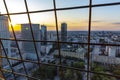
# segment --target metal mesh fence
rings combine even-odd
[[[17,39],[15,33],[15,31],[12,24],[10,24],[11,26],[14,38],[15,39],[12,39],[0,38],[0,46],[2,50],[5,54],[5,56],[4,57],[1,53],[0,58],[2,59],[6,59],[10,67],[10,70],[7,70],[1,67],[0,69],[2,76],[3,74],[4,79],[6,79],[5,74],[5,72],[13,74],[14,80],[17,80],[17,76],[23,76],[27,78],[27,79],[34,80],[39,80],[39,78],[33,77],[30,75],[29,75],[25,65],[28,61],[28,63],[33,63],[39,66],[40,67],[42,66],[40,65],[53,66],[61,68],[57,71],[61,72],[60,77],[61,75],[61,80],[63,80],[64,74],[64,69],[77,70],[77,71],[86,72],[87,74],[87,80],[91,79],[90,78],[90,74],[104,75],[114,77],[120,78],[120,76],[118,75],[103,73],[95,72],[91,70],[90,65],[91,65],[90,58],[91,58],[90,53],[90,47],[91,45],[95,45],[102,46],[100,45],[107,46],[120,46],[120,44],[116,44],[110,43],[112,44],[105,43],[107,44],[97,43],[92,43],[90,42],[91,34],[91,26],[92,12],[92,8],[96,7],[100,7],[113,6],[120,5],[120,2],[107,3],[101,4],[92,4],[92,0],[89,0],[89,5],[77,6],[73,7],[57,8],[56,7],[57,3],[56,5],[56,0],[51,0],[53,3],[53,9],[40,10],[34,11],[29,11],[28,7],[27,0],[24,0],[25,7],[26,11],[24,12],[22,12],[10,13],[8,7],[6,3],[6,0],[3,0],[4,5],[7,13],[5,14],[0,14],[0,16],[8,16],[9,22],[12,23],[11,17],[9,16],[13,15],[12,16],[16,15],[25,14],[27,15],[30,28],[30,31],[32,35],[32,40]],[[64,42],[60,41],[59,35],[58,24],[58,20],[57,11],[64,11],[69,10],[73,10],[76,9],[89,9],[88,32],[88,41],[87,43],[73,42]],[[55,24],[56,27],[57,41],[49,41],[35,40],[34,33],[32,28],[32,24],[30,14],[33,13],[39,13],[52,12],[52,11],[54,12]],[[65,44],[73,44],[86,45],[88,46],[87,49],[88,52],[86,57],[87,59],[87,70],[86,70],[79,68],[71,67],[63,65],[62,60],[60,45],[64,43]],[[57,46],[59,62],[58,64],[43,63],[40,61],[39,52],[38,54],[36,43],[39,42],[48,42],[57,44]],[[27,60],[23,59],[22,53],[20,49],[19,44],[17,44],[21,41],[22,42],[33,42],[34,47],[35,49],[35,53],[37,57],[37,61],[35,61]],[[3,42],[4,40],[9,41],[14,41],[16,45],[18,52],[20,58],[19,59],[15,58],[8,57],[8,54],[5,49]],[[23,75],[22,73],[15,72],[14,68],[13,70],[13,66],[10,62],[10,60],[20,61],[23,66],[24,71]]]

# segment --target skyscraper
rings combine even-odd
[[[47,29],[45,25],[41,25],[41,39],[42,41],[46,41],[47,39]],[[45,45],[47,44],[47,42],[43,42],[40,44]]]
[[[33,40],[32,33],[31,34],[30,24],[21,24],[21,26],[22,38],[26,40]],[[22,46],[23,44],[23,51],[26,53],[35,53],[35,47],[33,42],[23,42]],[[40,30],[39,32],[40,28],[39,30],[39,24],[32,24],[32,28],[35,41],[36,40],[40,40]],[[35,42],[37,48],[37,52],[40,53],[40,42]]]
[[[4,16],[0,16],[0,38],[2,38],[9,39],[10,37],[9,28],[8,17]],[[2,43],[4,47],[6,52],[8,55],[9,56],[11,56],[10,47],[10,41],[8,40],[2,40]],[[6,60],[2,59],[2,64],[3,66],[7,65],[6,59],[4,59]],[[4,52],[2,50],[2,56],[5,56]]]
[[[61,26],[61,40],[62,42],[66,42],[67,40],[67,24],[66,23],[62,23]],[[60,46],[65,47],[65,44],[63,44]]]

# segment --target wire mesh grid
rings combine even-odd
[[[32,35],[32,40],[21,40],[20,38],[20,40],[16,38],[15,32],[12,24],[11,25],[12,30],[14,38],[15,39],[10,39],[0,38],[0,43],[4,53],[5,53],[5,56],[0,55],[1,56],[0,58],[4,58],[7,59],[9,65],[11,69],[12,70],[6,70],[1,67],[0,70],[4,78],[5,79],[6,79],[4,73],[5,72],[9,72],[13,74],[14,80],[16,80],[16,75],[23,76],[25,76],[27,79],[38,80],[40,79],[33,77],[29,75],[28,74],[28,73],[25,66],[25,62],[28,62],[38,64],[40,68],[41,63],[42,65],[51,66],[60,67],[59,72],[61,72],[61,80],[64,80],[62,79],[64,75],[63,73],[63,69],[61,68],[64,68],[74,70],[82,71],[87,73],[87,80],[89,80],[90,73],[101,75],[105,75],[115,77],[120,78],[120,76],[112,74],[108,74],[104,73],[95,72],[91,70],[89,64],[90,66],[90,46],[93,45],[97,45],[114,46],[120,46],[120,44],[106,44],[96,43],[92,43],[90,42],[91,28],[91,24],[92,12],[92,8],[95,7],[102,7],[109,6],[120,5],[120,2],[109,3],[101,4],[96,4],[92,5],[92,0],[89,0],[89,5],[83,6],[70,7],[64,8],[56,8],[56,0],[53,0],[53,5],[54,9],[41,10],[35,11],[29,11],[28,7],[27,0],[24,0],[26,12],[9,13],[9,11],[8,7],[6,3],[6,0],[3,0],[5,8],[7,13],[5,14],[0,14],[0,16],[6,15],[7,16],[8,16],[9,21],[11,24],[12,22],[10,15],[28,14],[27,15],[28,19],[31,33]],[[64,42],[60,41],[59,36],[58,24],[57,11],[62,11],[76,9],[85,9],[83,8],[88,8],[89,10],[89,15],[88,32],[88,41],[87,43],[73,42]],[[49,41],[35,40],[34,35],[32,28],[32,24],[31,20],[30,13],[37,13],[52,12],[50,11],[54,11],[55,22],[56,26],[57,40],[58,41]],[[79,68],[71,67],[66,66],[62,65],[61,53],[60,46],[61,43],[73,44],[88,45],[87,62],[87,70],[83,70]],[[37,50],[36,42],[53,42],[57,44],[57,47],[59,55],[59,64],[55,65],[57,64],[42,63],[40,60]],[[18,42],[20,41],[27,42],[33,42],[34,44],[35,51],[37,58],[37,62],[35,61],[28,60],[24,60],[21,54],[21,50],[20,50]],[[8,57],[7,52],[5,50],[4,46],[2,42],[2,40],[15,41],[16,45],[17,45],[18,51],[20,58],[21,59],[12,58]],[[20,74],[22,73],[15,72],[9,60],[14,60],[22,62],[23,67],[25,72],[25,74]]]

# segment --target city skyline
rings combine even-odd
[[[120,11],[118,10],[120,6],[118,5],[114,6],[100,7],[92,8],[92,26],[91,30],[111,30],[116,31],[120,30],[119,25],[120,27],[120,21],[119,17]],[[84,8],[82,9],[78,9],[57,11],[58,23],[59,29],[60,31],[60,27],[61,23],[66,22],[68,26],[68,30],[88,30],[88,22],[89,12],[89,8]],[[54,11],[49,11],[51,12],[34,13],[30,13],[31,22],[35,24],[46,25],[48,30],[56,30],[55,23]],[[28,4],[29,11],[32,11],[53,9],[53,2],[50,0],[44,0],[46,1],[40,0],[35,0],[37,1],[30,0],[32,1],[28,1],[27,0]],[[78,6],[82,6],[89,5],[89,0],[84,0],[86,1],[79,0],[72,2],[72,0],[65,0],[67,1],[61,0],[56,0],[56,7],[58,8],[62,8]],[[9,8],[8,8],[10,13],[22,12],[26,12],[24,2],[24,0],[11,1],[7,0],[6,1],[6,2]],[[22,14],[20,15],[11,15],[12,25],[19,24],[29,23],[27,16],[27,14]],[[96,0],[93,0],[93,5],[96,4],[101,4],[115,2],[119,2],[120,0],[104,0],[100,1]],[[0,10],[1,14],[6,14],[6,13],[5,9],[4,4],[1,0],[0,3],[1,7]],[[20,27],[19,27],[14,26],[15,31],[20,31]],[[17,6],[20,5],[22,6]],[[13,8],[16,7],[18,8]],[[24,16],[24,20],[23,18]]]
[[[70,0],[0,0],[0,57],[0,63],[1,67],[0,68],[1,72],[0,79],[7,80],[29,80],[27,79],[34,80],[32,79],[38,80],[40,79],[45,80],[77,80],[120,80],[120,17],[120,13],[119,9],[120,5],[120,0],[74,0],[76,1]],[[11,26],[14,28],[11,31]],[[9,17],[10,21],[7,21]]]

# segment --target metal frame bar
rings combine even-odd
[[[90,45],[97,45],[101,46],[99,45],[110,46],[120,46],[120,44],[112,44],[108,43],[110,44],[106,43],[105,44],[101,43],[90,43]],[[89,44],[87,43],[82,42],[84,43],[81,42],[65,42],[59,41],[59,43],[74,44],[87,45]],[[19,41],[30,42],[34,42],[32,40],[28,40],[20,39],[14,40],[16,39],[9,39],[1,38],[1,40],[6,40],[15,41]],[[35,42],[46,42],[57,43],[57,41],[45,41],[39,40],[35,40]]]
[[[32,77],[31,76],[19,73],[13,72],[13,73],[17,75],[26,77],[30,79],[37,80],[39,79]],[[6,72],[12,73],[11,72],[11,71],[3,69],[1,69],[1,71]]]
[[[1,67],[0,69],[1,75],[4,75],[3,76],[3,78],[6,79],[6,78],[3,72],[5,71],[2,71]],[[2,76],[1,76],[1,77],[2,77]]]
[[[30,29],[32,36],[33,41],[32,39],[34,46],[35,51],[37,58],[39,64],[40,62],[39,54],[38,53],[36,44],[33,31],[32,26],[32,22],[31,21],[29,12],[27,2],[28,1],[24,0],[25,5],[27,13],[28,21],[29,21]],[[40,65],[39,66],[40,68]]]
[[[88,73],[87,76],[87,80],[89,80],[89,73],[98,74],[100,75],[104,75],[120,78],[120,76],[116,75],[101,73],[95,72],[90,70],[90,66],[89,68],[90,62],[90,45],[97,45],[101,46],[99,45],[112,46],[120,46],[120,44],[107,44],[95,43],[91,43],[90,40],[91,28],[92,8],[100,7],[113,6],[120,5],[120,2],[107,3],[101,4],[96,4],[92,5],[92,0],[89,0],[89,5],[81,6],[68,7],[60,8],[56,8],[56,2],[57,1],[53,0],[53,7],[54,5],[53,9],[42,10],[34,11],[29,11],[28,9],[27,0],[24,0],[26,11],[27,12],[25,12],[9,13],[6,2],[7,1],[3,0],[5,7],[5,8],[7,12],[6,14],[0,14],[0,16],[5,15],[7,15],[10,22],[10,23],[12,22],[10,16],[10,15],[14,15],[27,14],[30,26],[32,36],[33,40],[18,40],[16,37],[14,29],[12,23],[11,26],[13,34],[13,35],[15,39],[8,39],[0,38],[0,42],[1,44],[2,42],[1,40],[8,40],[15,41],[19,52],[20,59],[11,58],[7,56],[7,54],[4,55],[6,56],[1,56],[1,58],[6,58],[8,61],[9,65],[11,65],[9,61],[9,59],[11,60],[15,60],[23,62],[23,66],[26,74],[22,74],[14,72],[11,66],[12,71],[8,71],[6,72],[10,72],[14,74],[15,75],[19,75],[27,77],[29,80],[29,78],[33,79],[38,80],[38,79],[29,76],[25,67],[24,61],[25,62],[29,62],[34,63],[39,65],[40,68],[40,64],[51,66],[55,66],[57,67],[70,69],[74,70],[78,70],[81,71],[86,72]],[[72,42],[62,42],[59,40],[58,27],[57,11],[71,10],[74,9],[84,9],[87,8],[89,9],[89,16],[88,31],[88,43]],[[47,41],[35,40],[32,28],[32,25],[30,17],[30,13],[39,13],[46,12],[50,12],[53,11],[54,13],[55,19],[56,29],[57,37],[57,41]],[[67,66],[63,66],[62,64],[62,60],[61,62],[62,59],[61,56],[60,45],[61,43],[72,44],[88,45],[88,51],[87,58],[88,58],[87,60],[88,64],[87,62],[88,67],[87,65],[87,70],[80,70],[82,69]],[[59,60],[60,58],[59,62],[60,61],[58,65],[52,64],[41,63],[39,59],[39,56],[37,51],[36,42],[52,42],[57,43],[58,50],[59,52]],[[20,49],[18,43],[18,41],[22,41],[33,42],[34,44],[35,51],[37,56],[38,62],[27,60],[23,60]],[[2,73],[3,75],[3,72],[7,71],[3,69],[0,69],[0,70]],[[2,43],[3,50],[4,50],[4,47]],[[61,76],[63,77],[63,71]]]
[[[0,77],[5,79],[5,76],[2,70],[1,71],[2,66],[2,62],[1,64],[2,60],[2,47],[0,43]],[[0,38],[0,40],[1,40],[1,39]]]
[[[113,77],[120,78],[120,76],[118,75],[109,74],[96,72],[92,71],[85,70],[78,68],[66,66],[54,64],[44,63],[40,63],[40,64],[49,66],[53,66],[60,67],[68,69],[82,71],[83,72],[87,72],[91,73],[96,74],[104,75]],[[38,62],[28,60],[24,60],[24,62],[28,62],[32,63],[39,64]],[[22,60],[18,59],[8,57],[8,59],[20,61]],[[7,58],[3,56],[2,56],[1,58]]]
[[[2,76],[0,76],[4,78],[5,80],[6,78],[4,74],[4,71],[2,71],[2,66],[0,66],[0,71]],[[0,58],[2,59],[1,55]]]
[[[74,9],[80,9],[89,8],[89,5],[85,5],[83,6],[76,6],[70,7],[60,8],[56,8],[56,11],[71,10]],[[93,8],[97,7],[101,7],[114,6],[120,5],[120,2],[112,2],[114,3],[110,3],[96,4],[92,5]],[[49,12],[54,11],[54,9],[47,9],[45,10],[40,10],[34,11],[30,11],[27,13],[36,13]],[[25,14],[28,12],[17,12],[15,13],[9,13],[9,15],[14,15]],[[0,14],[1,15],[8,15],[6,14]]]
[[[21,60],[23,60],[19,46],[17,41],[16,38],[15,32],[12,24],[11,18],[9,14],[8,8],[5,0],[3,0],[4,4],[7,14],[10,24],[11,22],[11,26],[13,34],[13,35],[15,39],[16,44],[19,52],[19,57],[20,55]],[[28,75],[27,70],[26,70],[24,62],[23,63],[23,67],[26,74],[27,75]]]
[[[87,59],[87,70],[90,71],[90,41],[91,35],[90,37],[91,33],[91,26],[92,14],[92,0],[89,0],[89,17],[88,30],[88,46]],[[87,76],[87,80],[90,80],[90,73],[88,71]]]
[[[62,64],[61,52],[60,48],[60,44],[59,40],[60,42],[59,36],[58,23],[57,13],[56,8],[56,0],[53,0],[54,11],[55,19],[56,28],[57,38],[57,46],[59,57],[59,65],[63,65]],[[63,66],[59,67],[59,72],[61,72],[60,77],[61,75],[61,80],[63,80],[63,76],[64,78],[63,73],[62,67]]]
[[[13,69],[11,64],[8,58],[8,56],[6,52],[3,44],[0,38],[0,43],[2,47],[6,57],[8,63],[11,69],[15,80],[16,80],[15,74],[13,73],[14,71],[14,69]]]

